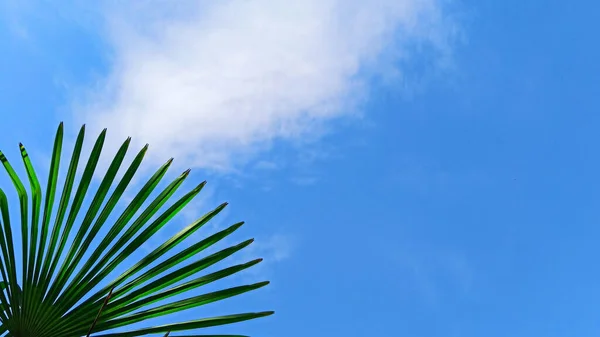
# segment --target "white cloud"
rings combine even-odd
[[[174,155],[177,165],[222,170],[228,170],[246,162],[276,139],[297,140],[309,135],[325,122],[354,112],[366,94],[366,75],[379,71],[394,70],[402,74],[403,69],[383,68],[408,55],[406,45],[425,44],[443,51],[447,35],[453,29],[446,19],[444,0],[305,0],[289,1],[269,0],[173,1],[150,0],[134,4],[119,2],[107,7],[105,13],[108,41],[112,48],[110,74],[82,101],[74,105],[77,122],[87,122],[91,129],[109,127],[108,141],[120,140],[133,135],[133,144],[151,143],[149,155],[161,162]]]

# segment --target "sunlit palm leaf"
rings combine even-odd
[[[59,202],[55,204],[63,139],[63,126],[61,122],[56,135],[45,194],[24,146],[19,144],[29,184],[31,200],[24,185],[4,155],[0,151],[0,159],[17,192],[20,209],[20,226],[22,241],[22,267],[20,281],[17,274],[15,250],[6,193],[0,188],[0,278],[0,335],[19,337],[78,337],[119,328],[124,332],[100,334],[95,336],[138,336],[152,334],[168,336],[173,332],[223,325],[271,315],[272,311],[239,314],[201,319],[159,326],[127,330],[130,325],[242,294],[265,286],[269,282],[262,282],[215,291],[160,305],[154,304],[229,276],[259,263],[260,259],[222,269],[193,279],[181,284],[177,283],[200,272],[251,244],[253,240],[247,240],[182,266],[188,260],[236,231],[244,223],[237,223],[194,244],[150,268],[148,267],[181,243],[220,212],[227,204],[219,206],[171,237],[116,278],[108,281],[108,276],[167,223],[201,191],[206,182],[200,184],[170,205],[165,211],[159,212],[188,176],[189,170],[184,172],[159,193],[146,207],[142,207],[170,167],[172,159],[168,161],[153,174],[114,222],[110,223],[106,234],[84,260],[101,228],[107,225],[107,220],[132,180],[146,153],[147,146],[140,150],[109,196],[130,144],[130,138],[125,141],[113,159],[87,209],[82,209],[100,157],[106,134],[104,129],[97,139],[76,188],[75,179],[80,160],[85,130],[82,126],[76,141]],[[80,212],[84,212],[83,220],[75,226]],[[227,337],[223,335],[202,335],[208,337]],[[67,240],[74,233],[73,241]]]

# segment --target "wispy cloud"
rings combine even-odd
[[[177,1],[148,0],[134,3],[109,3],[104,12],[108,40],[112,48],[110,73],[84,99],[74,103],[76,120],[97,128],[109,126],[114,140],[130,136],[139,144],[152,143],[150,155],[160,161],[175,155],[178,165],[219,170],[231,170],[253,158],[277,139],[296,140],[319,133],[324,122],[353,113],[368,93],[367,78],[374,73],[394,70],[402,75],[407,62],[396,62],[409,56],[409,45],[427,45],[443,53],[448,52],[446,41],[453,27],[445,15],[445,0],[320,0],[274,1],[269,0]]]
[[[104,161],[98,171],[104,173],[107,160],[127,136],[133,137],[129,159],[147,142],[150,146],[143,168],[154,170],[172,156],[176,158],[169,177],[189,167],[226,171],[235,170],[271,146],[274,140],[291,141],[296,145],[319,138],[329,120],[360,114],[360,105],[368,95],[369,82],[374,74],[402,75],[410,66],[411,51],[415,45],[431,47],[440,56],[450,53],[446,42],[454,28],[446,14],[446,0],[315,0],[277,1],[265,0],[183,1],[147,0],[133,3],[103,1],[101,14],[106,42],[110,48],[108,73],[96,84],[75,93],[79,98],[73,101],[73,121],[67,122],[67,127],[79,127],[80,123],[87,123],[87,154],[100,128],[109,127]],[[254,255],[263,257],[271,263],[285,260],[292,254],[295,242],[291,235],[269,234],[256,240],[240,258],[246,259]],[[219,204],[211,184],[182,214],[183,223],[187,224],[209,207]],[[75,0],[77,6],[60,13],[89,28],[98,22],[89,6]],[[253,162],[255,169],[267,171],[288,166],[278,160],[259,158]],[[296,183],[310,185],[320,177],[307,168],[289,178]],[[325,155],[322,148],[314,148],[299,155],[297,162],[311,162]],[[227,223],[227,214],[221,214],[205,231],[216,231]],[[262,275],[270,266],[264,263],[254,271]],[[144,248],[163,240],[162,233]],[[66,140],[66,147],[72,149],[72,140]]]
[[[241,276],[245,282],[255,282],[272,276],[274,265],[282,262],[292,257],[295,248],[297,243],[295,238],[289,235],[279,234],[272,234],[272,235],[257,238],[257,241],[250,245],[236,256],[231,263],[244,263],[257,258],[264,258],[263,262],[250,269]]]
[[[441,295],[455,294],[468,295],[473,289],[475,276],[466,255],[459,251],[440,246],[404,241],[391,247],[384,249],[386,258],[393,262],[397,268],[411,279],[411,284],[427,305],[436,306],[446,299]]]

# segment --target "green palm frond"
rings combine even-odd
[[[133,330],[129,327],[133,324],[239,295],[265,286],[269,282],[261,282],[202,294],[160,305],[156,303],[198,288],[249,268],[263,260],[258,259],[229,267],[180,283],[251,244],[253,240],[248,240],[186,264],[203,251],[236,231],[244,223],[237,223],[197,242],[178,253],[166,258],[168,252],[179,245],[220,212],[227,204],[220,205],[174,235],[114,279],[108,279],[109,275],[165,225],[203,189],[205,182],[198,185],[154,217],[171,198],[188,176],[189,170],[184,172],[159,193],[146,207],[142,207],[168,170],[172,160],[167,161],[150,177],[116,220],[107,222],[141,164],[147,150],[147,145],[138,153],[115,186],[117,173],[122,165],[130,144],[130,138],[125,141],[112,160],[87,209],[82,206],[96,169],[105,139],[106,129],[97,138],[78,184],[75,181],[84,139],[85,127],[81,128],[76,141],[60,196],[57,200],[59,170],[63,138],[63,126],[61,122],[56,134],[46,190],[43,192],[25,147],[20,143],[21,156],[27,173],[30,195],[4,154],[0,151],[0,160],[17,192],[20,210],[21,252],[22,268],[19,280],[8,201],[4,190],[0,190],[0,336],[27,337],[43,337],[118,336],[122,337],[147,335],[166,336],[173,332],[223,325],[271,315],[272,311],[247,313],[201,319]],[[96,237],[104,226],[108,229],[103,238]],[[163,261],[150,268],[150,264],[165,256]],[[125,331],[117,333],[105,333],[117,328]],[[76,220],[83,213],[83,220]]]

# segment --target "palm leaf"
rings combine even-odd
[[[56,133],[46,188],[43,192],[37,174],[23,145],[19,145],[29,187],[29,192],[5,156],[0,151],[0,160],[17,192],[20,216],[22,270],[19,280],[8,200],[4,191],[0,190],[0,336],[26,337],[85,336],[139,336],[153,334],[169,337],[170,333],[233,323],[271,315],[272,311],[229,315],[134,329],[128,326],[163,316],[239,295],[266,286],[268,281],[234,287],[192,296],[190,291],[222,279],[256,265],[262,258],[229,267],[183,282],[251,244],[251,239],[188,263],[207,248],[223,240],[242,226],[242,221],[193,244],[168,258],[168,253],[181,244],[226,207],[224,203],[181,230],[114,279],[107,278],[163,227],[203,189],[204,181],[162,210],[189,175],[189,170],[182,173],[143,207],[170,167],[172,158],[160,167],[146,182],[113,223],[107,221],[130,184],[146,153],[148,146],[141,148],[117,183],[117,172],[121,169],[130,144],[129,138],[124,142],[111,162],[88,206],[82,204],[88,194],[106,137],[106,129],[101,132],[94,145],[79,182],[75,181],[84,142],[85,127],[81,128],[76,140],[59,200],[56,204],[63,137],[63,126],[61,122]],[[188,297],[168,304],[163,302],[180,293]],[[244,337],[240,335],[186,335],[212,337]],[[100,239],[97,234],[106,227],[106,234]],[[151,264],[164,257],[163,261],[150,268]],[[124,332],[105,333],[118,328]]]

